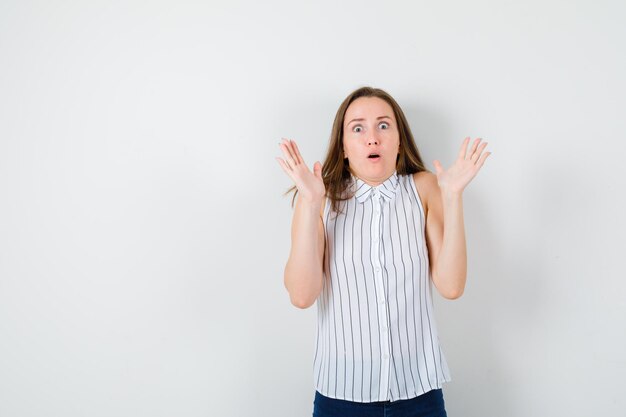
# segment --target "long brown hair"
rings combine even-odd
[[[361,97],[377,97],[384,100],[392,107],[398,127],[400,148],[396,164],[397,175],[406,175],[427,170],[424,165],[404,113],[396,101],[386,92],[381,89],[366,86],[357,89],[347,96],[339,107],[334,120],[327,153],[322,165],[322,176],[326,191],[326,196],[332,201],[332,211],[339,211],[339,202],[349,199],[353,195],[347,195],[346,190],[349,184],[351,176],[346,159],[343,158],[343,126],[346,110],[352,102]],[[285,194],[293,192],[292,208],[298,191],[294,184]]]

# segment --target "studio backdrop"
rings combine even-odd
[[[626,103],[626,7],[619,1],[391,1],[387,2],[199,1],[2,1],[0,11],[0,417],[311,416],[314,396],[313,373],[317,306],[294,308],[282,281],[290,246],[291,199],[282,194],[293,184],[275,160],[281,136],[296,139],[308,166],[325,156],[335,111],[349,92],[364,85],[383,88],[402,106],[428,169],[434,172],[433,159],[450,167],[464,137],[483,138],[493,155],[462,194],[468,253],[467,284],[462,298],[448,301],[433,290],[435,319],[453,380],[442,386],[449,417],[623,416],[626,361],[624,243]]]

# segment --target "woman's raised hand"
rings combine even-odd
[[[455,193],[461,193],[478,172],[491,152],[482,153],[488,142],[484,142],[479,146],[481,138],[476,139],[468,155],[467,149],[470,137],[466,137],[462,144],[456,162],[445,171],[438,160],[434,161],[438,183],[441,189]]]
[[[294,182],[299,192],[303,198],[310,202],[321,203],[325,193],[325,188],[322,176],[322,165],[318,160],[313,166],[313,173],[307,167],[300,153],[295,141],[282,138],[282,142],[279,145],[284,155],[284,159],[277,157],[276,158],[284,171]]]

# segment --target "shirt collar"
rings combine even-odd
[[[374,189],[378,190],[379,194],[387,201],[391,200],[395,196],[399,181],[397,171],[394,171],[390,177],[381,184],[377,186],[372,186],[368,184],[361,179],[352,174],[352,178],[355,189],[355,195],[358,202],[363,204],[371,196]]]

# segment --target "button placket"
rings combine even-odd
[[[382,374],[381,387],[382,392],[387,392],[389,388],[390,358],[390,336],[387,325],[388,321],[388,316],[386,306],[386,296],[383,283],[382,268],[383,261],[381,248],[382,232],[380,226],[380,218],[384,203],[377,188],[373,188],[372,192],[372,196],[374,204],[374,218],[372,234],[373,247],[375,255],[373,261],[374,261],[375,281],[378,288],[379,300],[378,299],[379,314],[382,322],[380,330],[385,336],[381,345],[381,353],[384,360],[381,365]]]

